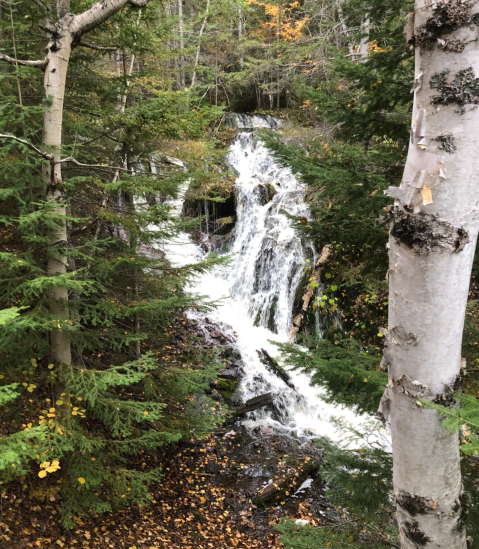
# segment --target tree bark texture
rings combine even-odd
[[[67,71],[72,48],[80,43],[82,35],[94,29],[129,3],[135,6],[145,5],[149,0],[102,0],[80,15],[70,14],[70,0],[57,0],[57,22],[46,21],[43,28],[50,34],[51,39],[46,49],[47,57],[42,61],[26,61],[20,63],[39,67],[45,70],[44,82],[45,98],[45,105],[43,121],[43,143],[45,150],[54,155],[44,163],[43,178],[47,203],[51,204],[53,213],[59,221],[54,229],[48,231],[48,241],[47,276],[58,277],[67,274],[67,250],[68,240],[66,218],[66,197],[62,184],[61,157],[63,109]],[[68,288],[60,283],[49,290],[50,311],[53,322],[50,340],[52,358],[62,364],[71,365],[71,350],[69,334],[69,321]],[[8,56],[0,55],[0,59],[11,62]]]
[[[479,109],[479,62],[477,14],[479,10],[478,2],[416,0],[414,31],[406,32],[409,45],[416,47],[413,119],[407,161],[401,185],[385,192],[396,198],[393,209],[389,243],[389,326],[383,362],[389,366],[389,382],[380,406],[380,414],[390,415],[393,451],[393,480],[402,549],[431,548],[466,549],[462,502],[462,487],[458,441],[458,434],[446,431],[436,411],[422,407],[420,398],[449,405],[448,397],[455,388],[460,377],[462,336],[471,271],[478,230],[479,182]]]
[[[44,111],[43,126],[43,144],[48,151],[54,154],[54,162],[44,162],[43,175],[47,201],[53,205],[52,212],[59,220],[55,228],[48,231],[48,246],[47,275],[51,277],[66,275],[68,260],[66,253],[68,240],[66,218],[66,196],[62,187],[61,158],[63,106],[66,78],[73,38],[72,34],[63,25],[58,25],[59,33],[57,38],[49,43],[47,47],[47,58],[48,62],[45,70],[44,85],[46,104]],[[50,337],[51,353],[52,358],[62,364],[71,365],[71,353],[69,333],[69,323],[68,291],[66,286],[56,285],[49,290],[50,312],[52,316],[53,326]]]

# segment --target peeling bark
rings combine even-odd
[[[378,416],[390,415],[393,450],[393,479],[402,549],[433,548],[466,549],[466,536],[464,528],[458,434],[445,431],[437,411],[423,408],[420,399],[446,403],[461,374],[461,343],[471,270],[479,226],[479,160],[478,156],[479,92],[479,51],[475,42],[478,38],[479,3],[471,1],[430,2],[426,0],[416,0],[413,35],[409,25],[406,30],[407,43],[416,45],[413,117],[407,162],[400,187],[387,192],[395,197],[389,243],[389,327],[383,361],[389,368],[389,383],[383,396]]]

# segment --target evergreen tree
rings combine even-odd
[[[179,159],[172,161],[168,153],[186,157],[190,144],[200,139],[219,112],[199,105],[192,93],[169,91],[168,85],[152,82],[150,65],[162,56],[158,44],[166,27],[156,25],[158,12],[146,10],[140,18],[138,13],[120,12],[104,32],[94,32],[99,45],[73,56],[66,94],[61,157],[74,159],[63,164],[61,211],[44,192],[41,177],[42,146],[37,136],[44,108],[36,102],[41,95],[41,80],[30,66],[3,70],[1,134],[10,136],[1,149],[1,291],[2,326],[0,353],[2,423],[0,474],[2,482],[19,479],[33,490],[40,486],[44,495],[60,494],[63,525],[72,527],[74,518],[86,512],[96,513],[149,501],[148,486],[162,477],[153,454],[158,447],[183,437],[202,436],[223,420],[225,413],[209,395],[218,367],[216,354],[195,349],[195,336],[184,333],[181,345],[174,343],[175,331],[186,328],[182,312],[190,306],[206,310],[211,306],[184,290],[188,281],[218,263],[216,259],[175,269],[165,256],[164,247],[193,223],[178,219],[165,198],[176,197],[180,187],[205,161],[191,164],[191,174]],[[37,46],[28,39],[26,19],[41,18],[41,7],[26,11],[25,6],[11,6],[15,35],[26,51],[11,52],[28,56]],[[47,272],[52,238],[60,226],[68,230],[68,242],[62,244],[65,273]],[[56,361],[48,342],[52,330],[67,333],[73,361]],[[69,319],[52,312],[52,288],[67,289]]]

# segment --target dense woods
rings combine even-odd
[[[267,3],[254,0],[0,0],[0,547],[214,547],[361,548],[474,547],[479,543],[478,436],[479,295],[476,283],[477,196],[476,139],[479,8],[475,0],[408,1],[318,0]]]

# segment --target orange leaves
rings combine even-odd
[[[308,17],[301,19],[297,19],[292,11],[300,7],[300,3],[296,1],[289,4],[279,6],[262,2],[258,0],[247,0],[248,4],[252,4],[261,7],[265,10],[265,14],[270,17],[270,21],[261,21],[260,24],[266,30],[270,36],[278,36],[283,40],[287,42],[294,42],[300,39],[304,28],[309,19]]]

